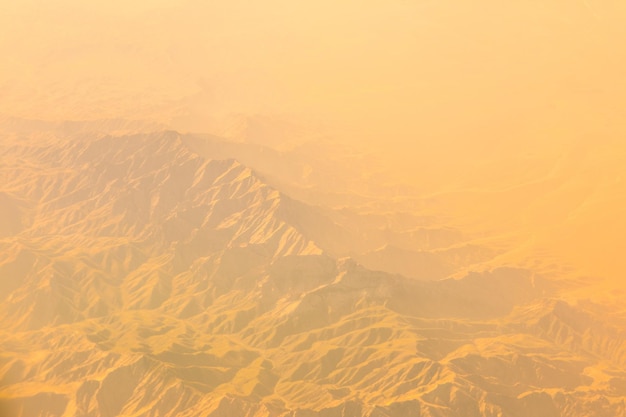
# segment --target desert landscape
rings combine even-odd
[[[239,417],[626,417],[626,258],[622,255],[626,233],[626,123],[626,57],[620,47],[626,40],[626,6],[610,0],[511,4],[482,0],[470,6],[449,2],[285,2],[116,1],[87,5],[71,0],[54,3],[27,2],[3,5],[1,48],[6,59],[0,71],[0,414],[10,417]]]

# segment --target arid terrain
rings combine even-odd
[[[319,166],[329,159],[308,152],[260,152],[254,145],[168,131],[141,132],[142,128],[126,122],[48,125],[34,129],[32,121],[5,121],[2,138],[1,197],[0,409],[3,416],[484,416],[618,416],[626,414],[626,313],[619,288],[596,289],[598,284],[554,266],[531,265],[524,256],[513,256],[505,238],[476,237],[433,214],[432,204],[386,198],[384,193],[398,193],[397,188],[343,194],[329,187],[324,199],[315,188],[315,176],[330,174]],[[315,205],[293,198],[281,189],[281,174],[285,188],[327,203]],[[368,159],[357,155],[349,168],[344,164],[341,179]],[[306,158],[309,169],[297,173]]]
[[[53,0],[0,1],[0,417],[626,417],[626,14],[624,0],[389,0]]]

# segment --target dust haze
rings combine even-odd
[[[282,1],[47,1],[24,0],[0,5],[0,409],[0,414],[20,416],[442,416],[620,416],[626,414],[626,317],[623,244],[626,203],[626,4],[615,0],[545,1]]]

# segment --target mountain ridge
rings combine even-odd
[[[327,224],[317,222],[325,212],[293,200],[267,184],[253,170],[233,160],[208,160],[189,150],[175,132],[38,141],[37,135],[6,148],[8,165],[0,170],[5,186],[2,191],[13,206],[15,229],[8,229],[0,240],[0,319],[0,412],[17,416],[219,416],[248,415],[252,417],[429,416],[477,416],[530,415],[541,411],[547,416],[623,415],[626,374],[623,361],[626,346],[605,318],[607,311],[582,303],[560,300],[564,285],[524,268],[503,267],[465,273],[458,279],[418,280],[387,272],[370,270],[338,252],[351,252],[349,229],[327,216]],[[393,235],[399,241],[436,246],[432,253],[444,256],[457,242],[454,230],[417,228],[413,233]],[[337,245],[328,252],[308,234],[318,223],[320,240]],[[332,240],[343,232],[346,243]]]

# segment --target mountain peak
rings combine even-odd
[[[251,168],[233,159],[211,158],[213,146],[198,154],[174,131],[126,135],[66,135],[39,140],[39,133],[22,141],[4,138],[0,207],[7,220],[0,227],[0,297],[0,413],[22,417],[135,415],[278,416],[442,416],[519,415],[521,410],[565,410],[562,415],[594,415],[586,411],[597,408],[604,415],[623,415],[624,371],[624,337],[602,321],[602,314],[589,315],[573,305],[544,302],[557,296],[557,288],[527,269],[503,268],[467,274],[457,280],[428,281],[369,269],[379,255],[383,261],[404,262],[418,272],[442,257],[442,247],[455,249],[453,236],[430,231],[394,236],[386,217],[373,215],[343,223],[331,210],[305,204],[277,191]]]

